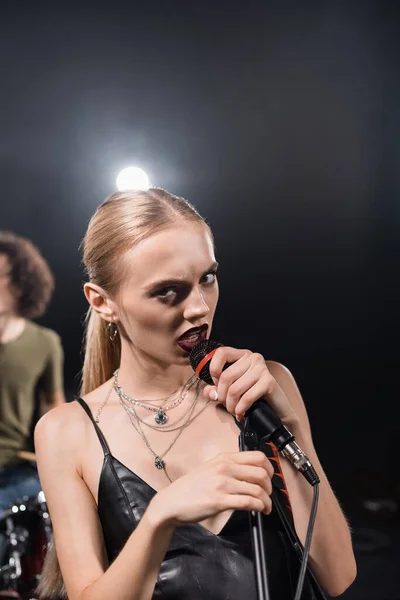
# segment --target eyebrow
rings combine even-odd
[[[184,279],[176,278],[168,278],[168,279],[157,281],[150,284],[144,289],[147,291],[153,291],[156,289],[160,289],[167,286],[177,284],[181,284],[188,283]],[[219,265],[218,261],[214,261],[209,268],[204,271],[201,276],[202,277],[207,274],[218,269]]]

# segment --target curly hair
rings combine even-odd
[[[39,317],[43,315],[50,301],[54,288],[54,278],[47,263],[38,249],[27,239],[7,231],[0,231],[0,254],[5,254],[8,258],[11,269],[10,275],[12,287],[18,292],[18,302],[17,309],[19,316],[31,319]]]

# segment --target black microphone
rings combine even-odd
[[[319,478],[313,466],[308,458],[295,441],[294,435],[285,427],[279,418],[265,401],[261,399],[255,402],[247,411],[245,417],[249,419],[249,424],[258,437],[261,442],[272,442],[286,459],[306,478],[309,483],[313,486],[319,483]],[[210,362],[216,350],[224,344],[211,340],[203,340],[192,349],[189,357],[192,368],[203,381],[210,385],[214,385],[209,369]],[[226,363],[223,370],[229,367],[232,363]]]

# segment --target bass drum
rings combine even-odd
[[[52,534],[50,519],[43,491],[36,496],[23,498],[17,501],[0,517],[0,530],[6,538],[7,548],[1,571],[1,585],[0,600],[35,600],[35,589],[39,581],[43,567],[46,550]]]

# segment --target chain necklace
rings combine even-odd
[[[166,413],[170,410],[179,405],[184,399],[191,388],[198,379],[197,375],[195,374],[186,382],[179,397],[171,404],[167,406],[162,405],[158,407],[153,406],[127,395],[119,384],[118,379],[119,369],[117,369],[114,374],[114,388],[119,398],[121,396],[127,401],[132,404],[153,412],[155,413],[154,418],[155,422],[159,425],[163,425],[167,423],[169,417]],[[165,399],[167,402],[176,392],[175,392]]]
[[[102,411],[105,407],[110,397],[111,393],[113,389],[113,385],[112,384],[107,394],[105,399],[99,408],[95,416],[95,422],[98,424],[100,421],[100,415]]]
[[[172,483],[172,481],[167,471],[165,462],[163,459],[176,442],[187,426],[206,408],[210,401],[209,400],[197,415],[191,419],[192,414],[197,403],[200,391],[200,381],[199,381],[196,389],[195,400],[192,405],[187,417],[187,421],[180,426],[178,433],[164,451],[158,454],[153,450],[142,428],[139,419],[135,425],[132,414],[136,412],[133,407],[127,407],[118,393],[119,400],[127,415],[132,425],[140,436],[147,447],[154,457],[154,467],[160,470],[163,470],[168,480]]]
[[[170,422],[168,426],[160,426],[149,423],[140,417],[132,405],[127,406],[128,411],[132,413],[136,420],[147,427],[160,432],[167,433],[175,431],[180,428],[179,422],[180,424],[190,411],[194,403],[196,403],[196,395],[194,395],[193,399],[189,406],[177,420],[173,422]],[[120,396],[120,402],[123,402],[125,404],[126,401]]]
[[[100,421],[100,417],[101,413],[107,404],[109,400],[111,393],[114,388],[114,380],[107,394],[105,399],[101,405],[96,413],[95,418],[95,422],[98,424]],[[160,427],[148,425],[145,421],[141,419],[137,416],[138,420],[140,420],[149,427],[160,431],[164,430]],[[189,389],[194,385],[195,379],[192,384],[193,375],[183,387],[189,386]],[[178,392],[174,392],[174,393],[167,397],[163,399],[164,403],[170,399],[173,395]],[[114,378],[119,374],[117,369],[113,374]],[[175,425],[182,420],[181,418],[173,424],[170,425]],[[169,429],[165,429],[166,432],[171,431],[171,429],[167,428]],[[184,414],[184,417],[187,413],[187,410]],[[116,390],[116,391],[118,395],[118,390]],[[153,401],[156,402],[156,400]]]
[[[188,419],[184,425],[184,427],[186,427],[191,424],[191,422],[195,420],[207,407],[211,401],[212,400],[208,400],[204,406],[200,409],[198,413],[194,414],[193,416],[189,415]],[[162,432],[167,431],[164,429],[159,429],[147,423],[143,423],[152,429]],[[127,410],[131,412],[135,417],[138,420],[140,420],[134,410],[133,407],[127,407]],[[177,427],[170,428],[167,432],[172,432],[177,430],[181,428],[183,426],[181,425]],[[186,416],[190,409],[185,413]]]

